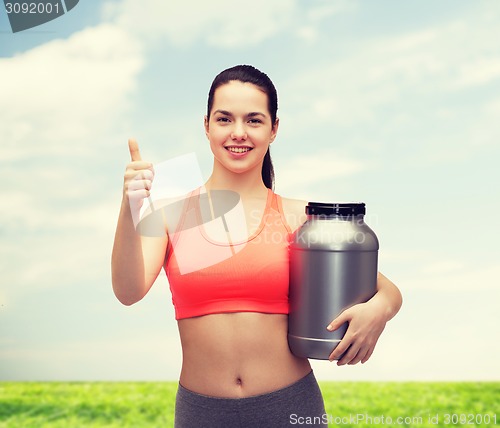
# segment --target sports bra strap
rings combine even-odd
[[[273,192],[273,197],[272,206],[276,211],[280,213],[281,219],[288,233],[292,233],[291,227],[289,225],[286,219],[283,209],[281,196]]]

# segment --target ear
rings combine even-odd
[[[208,116],[205,115],[204,118],[204,125],[205,133],[208,139],[209,136],[208,134],[209,132],[209,121]]]
[[[276,120],[272,129],[271,136],[270,144],[273,142],[277,135],[278,130],[279,126],[279,118],[276,118]]]

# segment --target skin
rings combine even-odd
[[[222,397],[245,397],[269,392],[289,385],[303,377],[311,370],[309,360],[296,357],[290,352],[287,341],[287,315],[244,312],[214,314],[178,320],[178,325],[183,353],[180,383],[188,389],[206,395]],[[204,119],[205,132],[214,156],[213,171],[205,186],[208,191],[215,189],[228,189],[239,193],[245,210],[248,237],[256,230],[262,218],[268,191],[261,179],[262,162],[268,147],[276,138],[279,122],[273,123],[267,106],[267,95],[253,84],[233,81],[223,85],[216,90],[211,115]],[[114,293],[123,304],[130,305],[140,300],[146,295],[163,266],[168,237],[158,238],[141,237],[135,231],[132,219],[149,193],[154,177],[152,164],[141,159],[137,142],[131,138],[129,145],[131,160],[126,169],[122,204],[119,216],[112,257],[112,276]],[[376,295],[368,302],[350,307],[325,327],[334,330],[347,321],[350,325],[344,338],[330,356],[332,361],[343,355],[337,365],[364,363],[369,359],[386,324],[398,311],[402,302],[401,295],[395,284],[379,273]],[[293,231],[305,221],[304,207],[307,202],[283,198],[283,211]],[[228,151],[228,146],[252,148],[243,156],[235,156]]]

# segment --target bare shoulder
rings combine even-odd
[[[305,213],[305,208],[307,204],[307,201],[296,199],[281,197],[284,215],[287,222],[292,230],[293,232],[297,229],[306,221],[307,217]]]

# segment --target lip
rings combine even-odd
[[[251,152],[253,148],[249,146],[241,146],[235,145],[231,145],[229,146],[224,146],[224,147],[229,154],[234,158],[241,158],[246,156],[247,155]],[[248,150],[248,151],[240,153],[233,152],[229,150],[230,147],[237,148],[247,148],[251,150]]]

